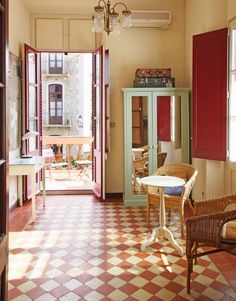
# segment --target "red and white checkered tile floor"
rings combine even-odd
[[[186,294],[185,257],[179,257],[178,252],[165,240],[158,241],[149,247],[144,252],[140,252],[140,244],[150,231],[146,226],[146,212],[144,207],[125,207],[121,201],[105,202],[99,202],[92,196],[47,196],[47,203],[44,209],[38,199],[37,219],[35,224],[26,224],[21,232],[20,226],[31,210],[29,205],[19,209],[10,220],[9,293],[9,301],[52,301],[56,300],[67,301],[85,300],[89,301],[110,300],[119,301],[174,300],[236,300],[236,293],[214,263],[206,256],[199,260],[192,276],[191,295]],[[179,238],[179,222],[178,215],[173,214],[169,226],[180,244],[184,245],[184,240]]]

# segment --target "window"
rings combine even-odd
[[[62,124],[63,107],[62,104],[62,85],[58,84],[53,84],[49,85],[49,124]]]
[[[49,56],[49,73],[52,74],[62,74],[63,72],[63,54],[61,53],[50,53]]]
[[[236,162],[236,141],[235,137],[236,125],[236,27],[231,30],[230,35],[230,49],[229,70],[229,89],[230,93],[229,106],[229,160],[232,161]]]

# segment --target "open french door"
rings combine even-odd
[[[8,161],[8,156],[9,152],[8,147],[9,142],[8,137],[10,127],[8,127],[8,110],[10,109],[8,106],[9,102],[8,97],[8,88],[9,90],[8,77],[9,72],[8,65],[8,29],[8,0],[0,0],[0,72],[0,301],[8,300],[8,240],[8,236],[9,228],[8,230],[9,220],[8,214],[9,212],[9,194]]]
[[[23,106],[22,110],[23,114],[22,121],[23,121],[22,134],[23,136],[27,130],[31,130],[35,131],[39,133],[36,137],[32,137],[27,140],[25,146],[26,152],[31,155],[36,156],[41,154],[41,148],[40,143],[42,134],[41,117],[41,111],[40,90],[41,84],[40,57],[40,53],[36,50],[29,46],[25,44],[24,47],[24,72],[23,76],[24,80],[23,102]],[[26,195],[28,200],[31,196],[31,191],[30,182],[27,178],[26,185]],[[39,188],[39,176],[37,176],[37,184],[36,189]]]
[[[94,183],[93,191],[98,198],[105,199],[105,100],[104,102],[105,94],[104,69],[103,67],[104,63],[104,49],[102,45],[98,50],[93,53],[93,88],[92,115],[93,113],[92,122],[92,128],[94,140],[93,158],[94,162],[93,169]]]

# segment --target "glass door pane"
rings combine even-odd
[[[36,82],[36,54],[34,53],[28,53],[29,73],[29,80],[28,78],[29,83],[35,84]]]
[[[29,111],[29,130],[34,131],[38,131],[37,126],[37,88],[34,86],[29,85],[29,101],[28,105]],[[36,149],[37,151],[38,146],[37,144],[38,138],[36,135],[35,137],[31,137],[28,142],[29,144],[29,152],[34,152]]]

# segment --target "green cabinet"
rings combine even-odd
[[[124,156],[125,160],[124,177],[125,182],[124,185],[124,205],[146,205],[146,194],[145,187],[139,184],[139,178],[152,174],[157,169],[158,163],[157,157],[159,152],[163,152],[168,153],[164,164],[171,163],[190,162],[190,135],[189,118],[190,114],[189,109],[189,88],[123,88],[124,98]]]

